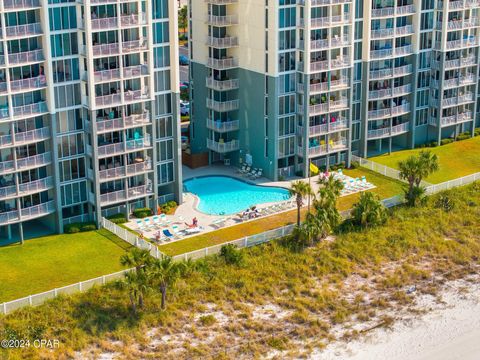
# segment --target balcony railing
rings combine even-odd
[[[342,139],[337,141],[332,141],[328,144],[319,145],[314,147],[309,147],[308,151],[308,155],[312,157],[313,156],[323,155],[326,154],[341,151],[346,149],[347,147],[347,141],[346,139]]]
[[[206,3],[217,5],[226,5],[231,4],[238,3],[238,0],[205,0]]]
[[[315,61],[310,63],[310,70],[313,72],[325,70],[328,70],[329,66],[329,61]]]
[[[35,89],[39,88],[44,87],[48,84],[46,84],[46,79],[45,75],[41,75],[36,77],[26,79],[10,81],[10,87],[11,91],[15,92],[25,90]]]
[[[239,80],[237,79],[221,80],[216,80],[212,78],[206,78],[206,86],[209,88],[219,91],[226,91],[236,89],[240,88],[239,87]]]
[[[215,111],[222,112],[224,112],[238,110],[239,106],[239,100],[221,101],[216,101],[211,99],[207,99],[207,107]]]
[[[472,112],[468,111],[463,113],[455,115],[441,117],[440,124],[443,128],[443,126],[448,126],[453,125],[464,122],[473,121],[473,119]],[[430,122],[431,125],[436,126],[437,126],[437,122],[433,117]]]
[[[44,127],[37,129],[31,130],[24,132],[15,133],[14,138],[15,136],[15,143],[18,144],[22,144],[39,141],[45,140],[49,138],[50,138],[50,128],[48,127]]]
[[[39,115],[48,112],[48,108],[46,103],[47,102],[44,101],[33,104],[31,104],[22,106],[14,107],[13,110],[13,116],[16,117],[23,117]]]
[[[346,87],[349,85],[349,81],[348,78],[341,78],[337,80],[331,80],[330,83],[330,88],[332,89],[336,89]]]
[[[107,44],[93,45],[92,48],[93,56],[103,56],[118,55],[120,50],[119,45],[118,43],[111,43]]]
[[[115,154],[127,152],[135,150],[142,150],[151,147],[151,138],[150,134],[146,134],[143,138],[128,140],[124,142],[120,142],[112,144],[100,145],[98,147],[98,157],[104,157],[111,156]]]
[[[444,98],[442,101],[442,106],[448,107],[450,106],[459,105],[473,101],[473,93],[467,93],[467,94],[456,97]]]
[[[107,181],[122,177],[129,176],[146,172],[152,170],[152,163],[149,159],[148,161],[146,161],[130,165],[122,166],[104,170],[99,170],[99,177],[101,181]]]
[[[207,128],[208,128],[217,132],[222,133],[231,131],[235,131],[239,129],[239,120],[227,121],[214,121],[210,119],[207,119],[206,124]]]
[[[54,183],[53,181],[53,177],[50,176],[45,178],[38,180],[30,182],[19,184],[19,194],[20,196],[24,196],[33,193],[37,193],[53,188]]]
[[[390,127],[384,127],[386,128],[368,130],[368,139],[380,138],[385,137],[396,135],[399,135],[405,133],[409,131],[409,122],[406,122],[401,124]]]
[[[376,39],[388,37],[392,37],[394,33],[394,29],[392,28],[386,28],[384,29],[376,29],[371,31],[371,37],[372,39]]]
[[[106,106],[117,105],[121,104],[122,100],[121,94],[108,94],[110,95],[96,96],[95,98],[95,102],[97,106]]]
[[[213,140],[209,139],[207,139],[207,148],[214,151],[219,153],[223,153],[235,151],[239,150],[239,141],[237,140],[233,140],[226,142],[217,142]]]
[[[144,134],[146,135],[142,138],[138,139],[128,140],[125,142],[126,150],[128,151],[145,149],[146,148],[151,147],[151,138],[150,134]]]
[[[310,93],[313,94],[324,92],[328,91],[329,89],[328,82],[319,82],[317,83],[313,83],[309,84]]]
[[[10,26],[6,27],[6,36],[9,37],[21,37],[37,35],[43,34],[42,33],[41,23],[32,23],[30,24],[20,25],[14,26]]]
[[[237,25],[238,23],[238,16],[236,15],[227,15],[223,16],[209,15],[207,18],[207,22],[209,25],[216,26],[226,26]]]
[[[386,7],[382,8],[374,9],[371,10],[371,15],[373,18],[378,17],[386,17],[393,16],[394,12],[394,8],[393,6],[391,7]]]
[[[117,27],[118,27],[117,18],[118,17],[110,17],[108,18],[92,19],[91,21],[92,29],[95,30],[104,30],[113,29]]]
[[[126,174],[130,176],[150,171],[152,170],[152,164],[151,160],[147,160],[139,163],[128,165],[124,168],[126,168]]]
[[[148,75],[148,66],[144,64],[140,64],[140,65],[131,66],[123,68],[123,75],[125,78],[136,77],[147,75]]]
[[[120,69],[110,69],[112,70],[108,70],[96,71],[94,73],[94,78],[95,82],[100,82],[107,81],[116,80],[120,79],[121,75],[120,74]]]
[[[98,133],[101,133],[113,131],[120,130],[124,128],[142,126],[150,123],[150,117],[148,111],[144,111],[143,113],[139,114],[134,114],[120,118],[114,119],[110,119],[96,122],[97,130]]]
[[[309,108],[309,112],[310,116],[317,115],[328,112],[328,104],[326,103],[324,104],[318,104],[310,105]]]
[[[450,60],[446,60],[444,64],[445,64],[445,69],[452,69],[457,68],[463,66],[475,65],[476,61],[474,56],[468,56],[463,58]]]
[[[222,38],[220,38],[209,36],[207,39],[207,45],[212,47],[223,48],[235,47],[238,46],[238,38],[236,37],[227,36]]]
[[[144,185],[140,186],[134,187],[128,189],[127,192],[128,199],[133,199],[141,197],[148,196],[153,194],[153,191],[152,186],[148,185]]]
[[[221,59],[209,58],[207,62],[207,66],[215,69],[220,70],[238,67],[236,60],[233,58]]]
[[[51,163],[51,152],[46,152],[41,154],[33,156],[25,157],[26,158],[17,159],[16,164],[17,171],[18,170],[24,170],[30,168],[34,168],[43,166],[48,164]]]
[[[100,201],[101,205],[107,205],[113,203],[124,201],[126,201],[127,196],[125,190],[119,190],[121,191],[116,191],[103,194],[100,195]]]
[[[309,135],[311,136],[324,134],[337,131],[345,130],[348,128],[348,124],[345,118],[340,118],[337,121],[318,125],[315,125],[309,126]],[[303,130],[299,130],[302,131],[303,133]]]
[[[369,98],[370,99],[379,99],[389,97],[391,97],[392,93],[392,89],[390,88],[386,88],[388,89],[374,90],[368,92]]]
[[[453,49],[459,49],[464,47],[475,46],[478,44],[477,38],[474,36],[472,36],[467,39],[455,40],[447,41],[446,46],[446,48],[450,50]]]
[[[3,0],[3,5],[5,9],[19,9],[17,10],[23,9],[21,10],[27,9],[36,8],[41,6],[40,1],[41,0]]]
[[[138,40],[134,40],[130,41],[122,42],[122,49],[123,53],[128,53],[146,50],[147,48],[147,41],[144,39],[140,39]]]
[[[403,6],[400,6],[396,7],[396,14],[401,15],[415,14],[415,6],[413,5],[407,5]]]
[[[0,200],[4,200],[10,198],[12,198],[18,196],[17,191],[17,189],[15,185],[9,185],[11,186],[1,187],[0,188]]]
[[[397,27],[395,30],[395,35],[399,36],[400,35],[404,36],[405,35],[409,35],[414,33],[413,25],[404,25],[406,26]]]
[[[395,96],[399,96],[403,94],[406,94],[411,93],[412,89],[411,84],[406,84],[406,85],[395,87],[393,89],[393,95]]]
[[[124,26],[135,26],[142,25],[146,24],[146,15],[145,13],[141,13],[140,15],[137,14],[121,15],[120,19],[121,21],[121,25]]]
[[[149,99],[149,95],[146,89],[144,90],[135,90],[125,91],[124,94],[124,100],[127,102],[131,102],[141,100],[147,100]]]
[[[14,65],[21,64],[35,62],[39,62],[44,61],[43,49],[37,49],[35,50],[17,53],[13,53],[8,55],[8,60],[10,64],[16,64]]]

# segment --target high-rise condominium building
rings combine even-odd
[[[61,232],[65,224],[82,221],[98,221],[101,217],[121,212],[127,214],[137,207],[156,207],[158,203],[180,198],[181,186],[178,109],[178,49],[175,44],[177,31],[177,5],[175,0],[87,0],[83,1],[41,0],[1,0],[0,8],[0,239],[18,238],[47,231]]]
[[[435,0],[246,0],[190,0],[192,105],[191,147],[192,153],[208,153],[210,164],[219,161],[230,163],[248,162],[272,179],[295,174],[307,175],[310,162],[320,166],[329,166],[341,162],[350,163],[351,153],[365,157],[434,142],[466,132],[473,135],[476,111],[479,55],[480,0],[439,1]]]

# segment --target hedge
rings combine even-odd
[[[79,222],[81,223],[76,223],[68,224],[64,226],[64,232],[67,234],[72,234],[76,233],[81,232],[93,231],[97,229],[96,224],[93,222],[85,222],[83,223]]]

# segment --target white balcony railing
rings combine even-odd
[[[37,129],[31,130],[24,132],[15,133],[14,138],[15,136],[15,143],[18,144],[22,144],[39,141],[45,140],[49,138],[50,138],[50,128],[48,127],[44,127]]]
[[[108,70],[96,71],[94,73],[94,78],[95,82],[100,82],[107,81],[116,80],[120,79],[121,75],[120,74],[120,69],[112,69]]]
[[[388,7],[373,9],[371,11],[371,15],[373,18],[378,17],[382,17],[393,16],[394,12],[394,7],[392,6],[393,7]]]
[[[124,92],[124,100],[127,102],[131,102],[141,100],[147,100],[149,99],[149,95],[147,91],[148,90],[130,90]]]
[[[207,103],[207,107],[215,111],[222,112],[233,111],[238,109],[239,107],[239,100],[221,101],[216,101],[211,99],[207,99],[206,101]]]
[[[104,30],[113,29],[117,27],[118,27],[117,18],[118,17],[110,17],[108,18],[92,19],[91,21],[92,29],[95,30]]]
[[[126,192],[125,190],[119,190],[121,191],[116,191],[103,194],[100,195],[100,201],[101,205],[107,205],[113,203],[124,201],[125,201],[127,197]]]
[[[147,75],[148,75],[148,66],[144,64],[140,64],[140,65],[131,66],[123,68],[123,75],[125,78],[136,77]]]
[[[25,183],[19,184],[19,194],[20,196],[24,196],[32,193],[36,193],[40,192],[53,188],[54,183],[53,181],[53,177],[50,176],[45,178]]]
[[[96,124],[97,128],[97,133],[101,133],[119,130],[130,127],[142,126],[150,123],[150,117],[148,111],[144,111],[143,113],[139,114],[134,114],[120,118],[103,120],[97,120]]]
[[[35,62],[39,62],[44,61],[43,49],[37,49],[35,50],[17,53],[13,53],[8,55],[8,60],[10,64],[16,64],[14,65],[21,64]]]
[[[207,39],[207,45],[214,47],[221,48],[235,47],[238,46],[238,38],[229,36],[223,37],[221,38],[209,36]]]
[[[130,41],[122,42],[122,49],[123,53],[128,53],[146,50],[147,48],[147,41],[144,39],[140,39],[138,40],[134,40]]]
[[[97,106],[106,106],[117,105],[121,104],[122,100],[121,94],[108,94],[110,95],[96,96],[95,98],[95,102]]]
[[[368,135],[368,139],[382,138],[385,137],[400,135],[409,131],[409,122],[406,122],[401,124],[393,126],[390,128],[389,126],[382,128],[378,129],[374,129],[368,130],[367,137]]]
[[[219,142],[209,139],[207,139],[207,146],[209,149],[219,153],[224,153],[239,150],[239,141],[237,140],[233,140],[226,142]]]
[[[239,120],[227,121],[221,122],[223,121],[214,121],[208,118],[206,123],[207,127],[208,128],[217,132],[224,133],[224,132],[235,131],[239,129]]]
[[[93,45],[92,48],[93,56],[103,56],[118,55],[120,50],[119,44],[117,43],[111,43],[107,44]]]
[[[153,191],[152,186],[148,185],[143,185],[141,186],[133,187],[128,189],[127,193],[128,199],[132,199],[151,195],[153,194]]]
[[[237,79],[221,80],[216,80],[212,78],[208,77],[207,79],[206,77],[206,86],[209,88],[219,91],[226,91],[236,89],[240,88],[239,87],[239,80]]]
[[[21,25],[13,26],[8,26],[5,28],[7,37],[21,37],[37,35],[43,34],[42,33],[41,23],[32,23],[30,24]]]
[[[46,85],[46,79],[45,75],[41,75],[36,77],[26,79],[16,80],[10,81],[10,87],[11,91],[15,92],[25,90],[35,89],[43,87],[47,86]]]
[[[25,157],[26,158],[17,159],[16,164],[16,168],[19,170],[23,170],[31,168],[34,168],[46,165],[50,163],[51,163],[51,153],[49,152],[45,152],[45,153],[33,156]]]
[[[121,15],[120,19],[121,21],[121,25],[124,26],[132,26],[145,25],[146,23],[146,14],[144,13],[139,14],[135,14]]]
[[[48,112],[48,108],[46,103],[47,102],[44,101],[33,104],[26,105],[15,107],[13,109],[13,116],[16,117],[24,117],[38,115]]]
[[[212,15],[208,15],[207,19],[207,23],[213,26],[226,26],[237,25],[238,23],[238,16],[236,15],[230,15],[220,16]]]
[[[55,212],[55,205],[53,200],[48,202],[33,206],[26,208],[22,208],[20,211],[21,218],[22,220],[26,220],[31,219],[50,214],[51,213]]]
[[[29,9],[39,7],[41,6],[40,1],[41,0],[3,0],[3,5],[5,9]]]
[[[218,59],[213,58],[209,58],[207,62],[207,66],[216,69],[221,70],[225,69],[234,68],[238,66],[236,61],[234,58]]]

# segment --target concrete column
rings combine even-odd
[[[11,225],[7,225],[7,236],[8,240],[11,240],[12,238],[12,232]]]
[[[23,224],[21,221],[19,224],[18,222],[19,230],[20,242],[23,246],[24,242],[24,237],[23,228]]]

